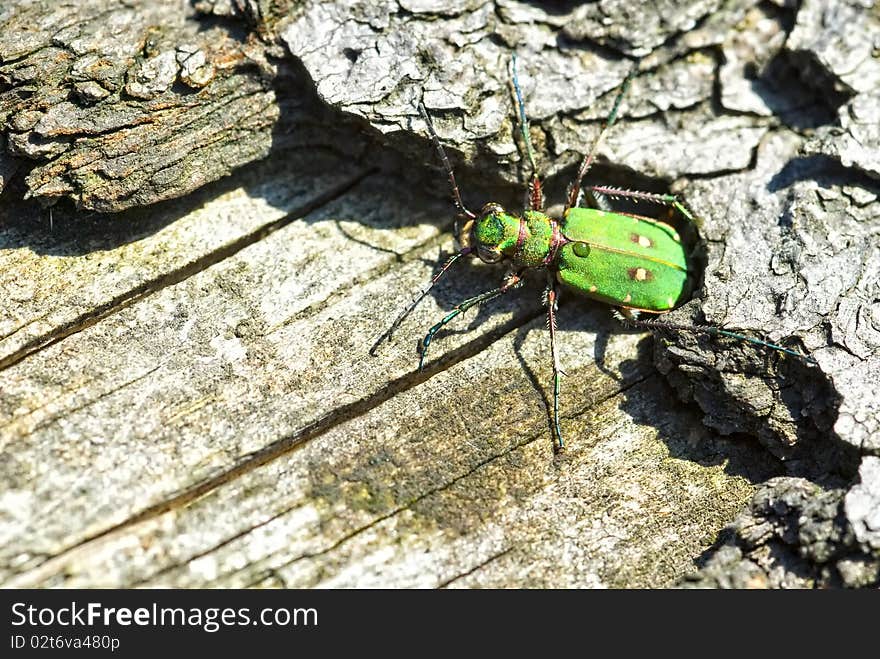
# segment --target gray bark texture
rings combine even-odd
[[[521,0],[399,0],[389,3],[243,0],[63,2],[15,0],[0,7],[0,224],[0,583],[11,586],[877,587],[880,583],[880,42],[880,6],[870,0],[673,0],[534,3]],[[569,450],[554,457],[547,420],[552,364],[538,277],[513,294],[464,316],[435,337],[424,373],[415,370],[414,339],[464,299],[499,285],[503,272],[481,264],[457,265],[373,358],[366,351],[450,253],[453,209],[418,103],[424,103],[450,156],[465,203],[476,210],[488,199],[521,206],[528,168],[510,81],[513,52],[550,210],[559,209],[575,167],[597,134],[635,60],[639,69],[585,183],[680,194],[695,213],[702,284],[694,298],[662,320],[726,328],[810,354],[816,364],[734,339],[658,329],[648,335],[622,329],[603,306],[564,292],[559,318],[563,426]],[[643,202],[635,210],[659,217],[663,209]]]

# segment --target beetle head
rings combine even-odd
[[[507,251],[515,245],[519,229],[519,220],[508,214],[500,204],[490,202],[483,207],[479,215],[474,219],[470,219],[462,225],[457,237],[462,247],[474,249],[478,257],[486,263],[497,263],[507,256]]]

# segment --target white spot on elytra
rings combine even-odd
[[[638,244],[643,247],[650,247],[652,246],[652,242],[648,237],[644,236],[639,236],[638,240]]]
[[[632,299],[632,297],[630,293],[626,293],[628,294],[623,298],[622,302],[627,303],[631,301]]]

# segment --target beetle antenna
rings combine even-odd
[[[406,317],[410,314],[427,295],[433,287],[443,276],[454,262],[471,253],[474,249],[467,247],[448,258],[441,268],[433,277],[430,282],[399,315],[388,329],[378,338],[370,349],[368,353],[374,357],[380,345],[386,338],[390,341],[393,334]]]
[[[812,364],[818,363],[814,358],[776,344],[708,325],[687,325],[655,320],[641,320],[627,317],[618,313],[616,315],[623,324],[634,328],[659,329],[663,328],[699,334],[706,334],[712,336],[723,336],[777,351],[795,357]]]
[[[530,135],[529,124],[526,114],[522,92],[518,81],[516,52],[511,55],[511,80],[517,104],[519,120],[519,127],[526,152],[531,168],[531,174],[528,186],[528,202],[531,210],[542,210],[544,206],[544,196],[541,183],[539,178],[534,149]]]
[[[452,195],[452,199],[457,211],[471,219],[475,219],[476,215],[464,206],[455,178],[453,170],[444,148],[437,134],[432,121],[423,103],[419,101],[418,106],[418,110],[426,124],[431,137],[447,175]]]
[[[581,162],[578,172],[568,191],[568,198],[565,210],[575,206],[577,202],[580,191],[582,179],[590,168],[599,148],[603,142],[608,131],[616,121],[620,106],[632,80],[639,71],[639,61],[636,61],[622,83],[611,110],[600,130],[589,151]]]

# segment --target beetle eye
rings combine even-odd
[[[489,263],[495,263],[501,260],[503,257],[501,250],[496,247],[488,247],[480,245],[477,248],[478,257],[484,262]]]

